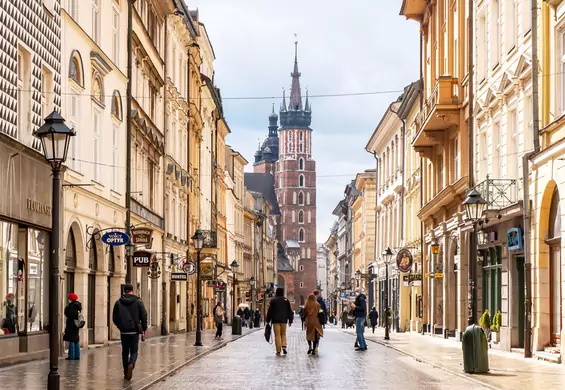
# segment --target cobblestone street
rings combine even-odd
[[[264,340],[262,331],[251,334],[199,359],[152,387],[153,390],[171,390],[176,389],[207,390],[240,388],[245,389],[306,389],[310,390],[321,389],[401,389],[405,390],[418,389],[468,389],[486,389],[476,383],[417,361],[396,351],[370,342],[368,352],[356,352],[353,348],[354,338],[335,328],[328,328],[319,348],[319,356],[314,357],[306,355],[307,347],[304,333],[299,326],[290,328],[288,332],[289,355],[285,356],[275,357],[274,345],[270,345]]]

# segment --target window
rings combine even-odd
[[[307,257],[308,259],[311,258],[311,248],[307,248]]]
[[[289,132],[288,139],[288,152],[293,152],[293,133],[291,132]]]
[[[119,166],[118,168],[119,162],[118,153],[119,147],[118,149],[119,139],[119,126],[114,123],[113,130],[112,153],[112,189],[117,192],[120,192],[119,185]]]
[[[79,132],[76,132],[75,136],[71,137],[70,155],[71,159],[71,168],[76,171],[80,173],[81,166],[79,158],[81,154],[80,145],[80,136]],[[78,93],[71,89],[71,94],[69,98],[70,105],[69,110],[69,122],[68,126],[76,131],[78,127],[77,125],[79,116],[78,111],[79,104],[78,103]]]
[[[308,212],[308,223],[311,223],[311,217],[312,215],[310,209]]]
[[[303,228],[302,227],[299,231],[299,233],[298,238],[299,242],[304,242],[305,240],[305,233]]]
[[[298,169],[300,170],[304,170],[304,159],[302,158],[300,158],[298,162]]]
[[[303,133],[305,132],[301,131],[299,134],[299,152],[301,152],[302,153],[304,149],[304,144]]]
[[[48,269],[46,269],[46,260],[49,255],[48,246],[48,235],[42,231],[29,228],[28,233],[27,276],[28,292],[27,300],[28,314],[28,325],[31,332],[43,330],[48,320],[48,312],[47,307],[48,303],[49,291],[46,275],[48,274]]]
[[[309,191],[306,195],[306,204],[309,205],[310,205],[311,201],[310,200],[310,195]]]
[[[490,20],[491,26],[491,31],[490,35],[491,41],[491,46],[490,50],[491,54],[491,67],[495,66],[499,63],[500,59],[500,0],[493,0],[491,6],[491,16]]]
[[[298,195],[298,204],[300,205],[304,205],[304,195],[301,191]]]
[[[84,85],[83,74],[82,61],[79,53],[75,50],[71,56],[69,67],[69,78],[76,82],[79,86],[83,87]]]
[[[304,271],[304,266],[302,265],[299,266],[299,271],[302,272]]]
[[[518,33],[517,28],[517,0],[505,0],[506,8],[506,15],[504,19],[505,21],[506,27],[505,31],[506,35],[505,44],[506,42],[506,51],[509,52],[516,46],[517,42],[517,37]]]
[[[101,140],[100,142],[101,132],[101,114],[98,110],[94,110],[93,121],[93,145],[92,143],[93,151],[93,180],[100,182],[100,167],[101,161],[100,150]]]
[[[437,185],[438,183],[437,191],[436,193],[442,190],[444,186],[444,179],[443,181],[444,176],[444,172],[443,155],[441,154],[437,156],[437,160],[436,164],[437,168]]]
[[[43,67],[42,74],[42,85],[41,89],[42,89],[41,99],[42,119],[46,118],[52,111],[53,104],[53,73],[47,69]]]
[[[101,32],[101,20],[100,13],[101,15],[100,4],[100,0],[93,0],[92,7],[92,39],[100,46],[101,38],[100,36]]]
[[[493,149],[492,154],[492,177],[496,178],[500,177],[501,155],[501,149],[504,143],[500,136],[500,126],[498,122],[494,122],[492,126],[492,145]],[[487,173],[483,172],[485,174]]]
[[[304,183],[305,183],[304,179],[304,175],[300,175],[299,178],[299,187],[304,187]]]
[[[518,119],[517,115],[516,110],[508,111],[507,122],[507,178],[512,179],[517,179],[518,177],[519,152],[518,147]]]
[[[149,86],[149,91],[150,111],[151,118],[154,122],[156,119],[156,113],[157,97],[157,93],[156,89],[152,86]]]
[[[483,12],[478,18],[478,38],[477,49],[479,53],[487,53],[487,42],[488,37],[486,12]],[[488,59],[487,55],[482,55],[477,62],[477,76],[479,81],[482,81],[486,76],[486,71],[488,64]]]
[[[0,221],[0,246],[5,249],[0,252],[0,268],[3,272],[0,282],[0,298],[3,302],[0,306],[0,316],[4,323],[3,327],[5,332],[2,335],[15,334],[19,324],[24,324],[24,319],[17,312],[16,306],[18,302],[17,297],[18,290],[21,286],[22,282],[18,281],[18,269],[19,265],[17,253],[18,253],[18,226],[7,222]]]
[[[115,118],[121,121],[123,119],[122,116],[122,111],[121,96],[118,90],[115,90],[113,94],[112,100],[111,113]]]
[[[79,0],[68,0],[68,6],[67,11],[70,16],[76,21],[78,21],[78,4]]]
[[[93,76],[92,91],[92,99],[102,105],[104,104],[104,97],[103,82],[101,77],[100,74],[96,74]]]
[[[455,182],[459,179],[460,175],[459,167],[460,167],[459,161],[458,138],[458,137],[457,137],[453,139],[452,144],[453,169],[453,182]]]
[[[292,210],[292,223],[295,223],[296,221],[296,219],[295,210]]]
[[[521,12],[522,17],[521,26],[521,30],[524,35],[531,31],[532,14],[531,3],[529,2],[521,2],[522,8],[523,8]]]
[[[119,66],[119,38],[120,40],[119,31],[120,33],[119,24],[120,23],[118,10],[115,8],[113,9],[112,24],[112,59],[116,66]]]
[[[300,282],[300,288],[304,288],[304,283],[302,282]]]
[[[298,214],[298,222],[300,223],[304,223],[304,214],[303,210],[300,210]]]
[[[303,246],[301,249],[301,258],[305,258],[306,256],[306,250]]]
[[[14,138],[21,139],[22,135],[27,136],[30,132],[31,128],[30,117],[31,106],[30,105],[32,98],[30,93],[31,87],[31,65],[30,56],[28,52],[21,48],[19,48],[17,55],[17,126],[14,133],[10,135]]]
[[[154,209],[156,205],[155,202],[155,194],[156,182],[155,165],[152,161],[148,161],[148,172],[149,178],[148,176],[149,182],[149,208]]]

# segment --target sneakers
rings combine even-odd
[[[127,371],[125,375],[125,379],[129,381],[130,380],[132,379],[133,371],[134,368],[132,364],[129,364],[127,368]]]
[[[281,353],[280,352],[276,352],[276,356],[280,356]]]
[[[282,351],[284,355],[288,355],[286,354],[288,353],[286,347],[282,347]]]
[[[357,351],[367,351],[368,349],[367,347],[361,348],[362,347],[358,347],[354,350]]]

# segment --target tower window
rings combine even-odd
[[[300,132],[299,135],[299,152],[303,152],[304,148],[303,132]]]
[[[304,230],[302,227],[299,231],[298,238],[299,242],[304,242],[305,238],[305,235]]]
[[[288,139],[288,152],[293,152],[293,133],[291,132],[289,132]]]
[[[304,187],[304,175],[300,175],[299,178],[299,187]]]
[[[300,170],[304,170],[304,159],[302,158],[300,158],[298,162],[298,169]]]
[[[303,210],[300,210],[298,214],[298,222],[300,223],[304,223],[304,214]]]
[[[298,204],[300,205],[304,205],[304,195],[301,191],[298,195]]]

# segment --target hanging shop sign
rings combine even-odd
[[[403,285],[404,287],[408,287],[410,286],[409,281],[409,275],[403,275]]]
[[[171,281],[187,281],[188,279],[188,274],[183,272],[174,272],[172,273],[171,274]]]
[[[413,257],[410,251],[406,248],[403,248],[398,251],[396,258],[396,263],[397,267],[401,272],[406,273],[410,272],[413,262]]]
[[[150,265],[152,254],[151,252],[143,251],[135,251],[133,257],[133,266],[136,267],[149,267]]]
[[[127,244],[130,240],[130,238],[126,233],[118,231],[109,231],[104,234],[101,239],[103,243],[104,243],[111,246],[119,246]]]
[[[189,275],[193,275],[196,271],[196,265],[193,261],[189,261],[185,263],[182,268],[185,273]]]
[[[143,228],[137,228],[133,230],[132,229],[131,235],[132,233],[132,243],[135,244],[150,244],[151,242],[152,231],[151,229]]]
[[[344,292],[340,292],[340,298],[345,298],[346,297],[346,293]]]
[[[213,261],[209,259],[202,261],[200,265],[200,276],[201,280],[213,280],[214,278],[214,270]]]
[[[512,250],[519,250],[523,248],[522,236],[520,228],[512,228],[507,231],[507,248],[509,251]]]
[[[214,287],[215,291],[219,293],[220,292],[224,292],[226,289],[226,283],[220,280],[214,283]]]
[[[410,274],[409,277],[409,285],[412,287],[418,287],[422,285],[422,275],[420,274]]]

